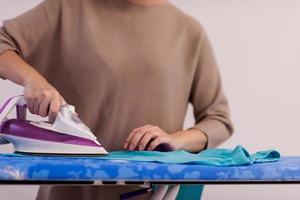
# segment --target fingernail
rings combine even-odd
[[[139,146],[139,150],[142,151],[143,150],[143,146]]]
[[[133,145],[131,144],[130,143],[129,150],[133,150]]]

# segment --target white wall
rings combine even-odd
[[[231,148],[238,144],[242,144],[252,152],[269,148],[275,148],[281,151],[283,155],[300,155],[300,149],[300,128],[298,124],[300,109],[300,80],[298,76],[300,72],[300,37],[300,28],[299,24],[300,14],[300,0],[190,0],[170,0],[182,9],[198,19],[205,27],[212,41],[219,63],[227,96],[231,105],[232,116],[235,123],[235,135],[222,146]],[[290,200],[300,198],[299,186],[250,186],[207,186],[204,195],[204,199],[270,199],[279,200],[288,196]],[[25,1],[13,0],[0,0],[0,21],[14,16],[40,2],[40,0],[29,0]],[[1,199],[33,199],[37,187],[26,187],[0,186]],[[6,81],[0,81],[0,103],[13,94],[22,92],[22,88],[17,88],[12,84]],[[194,121],[189,111],[186,122],[186,127]]]
[[[232,116],[236,127],[235,135],[222,146],[231,147],[239,143],[243,145],[251,151],[255,151],[267,148],[275,148],[281,151],[283,155],[300,155],[300,128],[299,124],[300,102],[300,81],[298,77],[300,73],[300,37],[300,28],[299,24],[300,12],[300,1],[296,0],[198,0],[173,0],[178,6],[196,18],[205,26],[214,46],[222,74],[225,87],[231,106]],[[281,186],[246,186],[207,186],[203,198],[211,200],[224,199],[242,199],[246,200],[259,199],[270,199],[277,200],[286,198],[293,199],[300,199],[299,185]]]

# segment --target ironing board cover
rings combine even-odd
[[[242,146],[237,146],[234,150],[218,149],[210,149],[197,154],[191,154],[183,151],[165,152],[119,152],[110,152],[109,156],[103,157],[62,157],[40,156],[27,156],[16,154],[4,154],[0,155],[0,180],[150,180],[169,180],[173,181],[184,180],[247,180],[264,179],[269,180],[278,179],[282,180],[286,177],[293,178],[294,174],[297,179],[300,173],[291,173],[300,168],[300,165],[294,165],[300,163],[300,158],[297,157],[285,158],[280,159],[280,154],[275,150],[264,151],[251,155]]]

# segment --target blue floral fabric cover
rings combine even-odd
[[[40,180],[47,181],[64,180],[68,181],[72,180],[93,181],[118,181],[122,180],[131,181],[173,181],[177,183],[184,181],[249,181],[253,180],[272,181],[286,181],[300,180],[300,157],[284,157],[279,159],[280,155],[278,152],[272,150],[259,152],[251,156],[243,147],[239,146],[232,150],[220,149],[209,149],[198,154],[189,155],[190,153],[180,151],[176,152],[161,152],[155,157],[150,151],[148,154],[144,152],[110,152],[109,156],[97,157],[76,157],[28,156],[16,154],[0,154],[0,180]],[[172,163],[175,155],[177,161]],[[185,155],[181,159],[179,155]]]

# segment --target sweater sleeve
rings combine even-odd
[[[55,31],[59,13],[59,0],[46,0],[34,8],[13,19],[3,21],[3,25],[0,29],[0,55],[7,50],[13,50],[17,52],[25,61],[27,57],[31,56],[34,51],[42,45],[42,41],[49,40]]]
[[[200,44],[200,48],[197,65],[194,76],[190,100],[193,106],[196,123],[194,127],[202,131],[206,135],[208,139],[207,148],[213,148],[217,146],[223,142],[230,137],[233,132],[233,126],[229,114],[229,108],[227,100],[223,92],[222,86],[221,79],[215,57],[213,51],[212,47],[205,31],[202,29],[202,35]]]

